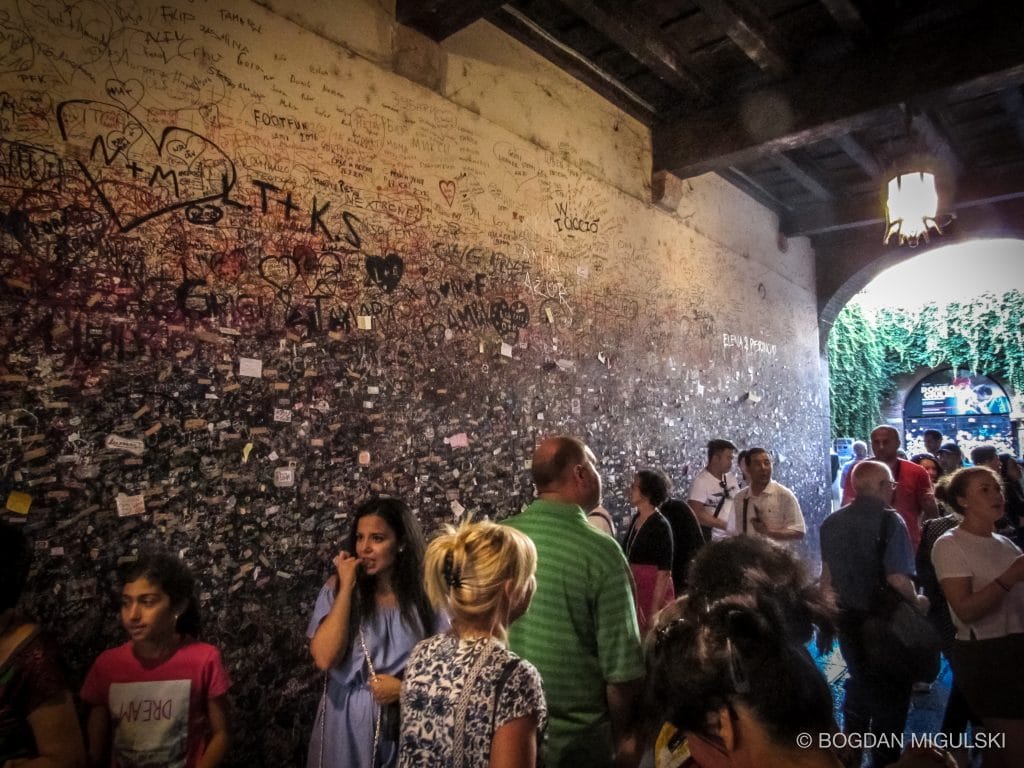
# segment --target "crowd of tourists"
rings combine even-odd
[[[602,482],[595,454],[576,437],[552,436],[539,441],[530,464],[536,499],[501,522],[467,520],[428,539],[403,500],[375,495],[353,511],[348,539],[335,555],[306,627],[313,664],[324,674],[306,768],[460,768],[750,766],[954,765],[973,758],[972,749],[945,751],[967,732],[984,766],[1024,766],[1024,558],[1019,547],[1024,492],[1017,460],[984,447],[973,450],[969,467],[951,442],[906,459],[896,429],[881,425],[842,470],[843,505],[819,527],[821,573],[812,573],[800,556],[807,526],[795,494],[774,479],[772,453],[757,445],[742,451],[725,438],[708,442],[706,465],[681,498],[660,469],[639,467],[629,488],[630,515],[619,538],[615,517],[602,507]],[[0,523],[0,766],[217,766],[231,753],[230,677],[216,647],[203,642],[194,576],[171,554],[148,553],[127,565],[121,582],[121,619],[128,641],[96,658],[78,694],[88,713],[82,729],[51,638],[19,608],[32,550],[19,527]],[[909,745],[903,735],[914,686],[928,686],[940,649],[954,672],[941,740]],[[839,711],[815,657],[836,643],[849,672]],[[921,623],[935,630],[934,649],[909,629]]]

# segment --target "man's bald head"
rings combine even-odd
[[[535,449],[531,469],[532,478],[538,494],[547,496],[552,499],[577,504],[588,512],[600,503],[601,491],[600,477],[597,473],[593,454],[582,441],[575,437],[560,435],[543,439]]]
[[[887,505],[891,502],[894,490],[893,476],[891,471],[887,465],[878,461],[866,460],[855,465],[852,471],[852,483],[858,497],[867,497],[879,499]]]

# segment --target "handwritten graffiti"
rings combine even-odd
[[[723,348],[738,348],[745,351],[758,353],[767,356],[775,356],[777,353],[777,345],[763,340],[754,338],[740,334],[734,334],[722,333]]]
[[[44,149],[27,144],[0,140],[0,180],[9,183],[32,185],[37,185],[52,181],[60,182],[65,176],[64,163],[57,154]]]
[[[474,294],[478,296],[483,296],[487,287],[487,276],[481,273],[476,273],[472,278],[453,278],[434,281],[427,284],[425,294],[428,305],[434,307],[451,298],[460,299],[469,294]]]
[[[501,251],[482,246],[462,246],[455,243],[434,242],[430,250],[433,255],[445,264],[461,269],[483,272],[491,275],[492,279],[515,281],[521,280],[530,267],[528,260],[512,258]]]
[[[556,226],[558,232],[576,232],[597,234],[599,230],[599,218],[588,218],[570,214],[567,206],[563,203],[555,203],[559,216],[553,219],[553,222]]]
[[[311,235],[322,234],[327,240],[334,241],[343,240],[356,249],[361,247],[363,241],[357,226],[362,223],[359,217],[348,211],[342,211],[340,231],[337,235],[332,231],[333,221],[330,228],[326,216],[331,204],[330,199],[321,205],[314,194],[308,213],[309,226],[308,230]],[[271,182],[256,179],[251,183],[259,189],[260,201],[260,211],[265,214],[269,212],[271,203],[275,206],[274,210],[282,213],[285,221],[290,221],[293,217],[305,213],[302,206],[295,202],[293,192],[284,190]],[[283,196],[271,198],[268,193],[283,193]]]
[[[453,203],[456,193],[456,183],[452,180],[443,179],[438,182],[439,190],[450,208]]]
[[[541,297],[545,299],[556,299],[562,304],[569,307],[568,294],[562,282],[558,279],[544,276],[531,276],[531,272],[526,272],[523,279],[523,283],[528,290],[535,296]]]
[[[228,196],[236,181],[234,165],[225,153],[210,140],[192,131],[169,126],[157,138],[128,112],[118,105],[86,100],[61,102],[57,110],[58,127],[69,151],[79,158],[76,162],[120,230],[127,232],[154,218],[179,209],[215,202],[230,203]]]

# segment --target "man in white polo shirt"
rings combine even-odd
[[[734,500],[737,532],[764,536],[789,546],[794,541],[804,538],[806,530],[805,522],[796,497],[790,490],[772,479],[773,466],[771,456],[763,447],[753,447],[747,453],[746,464],[750,485],[738,492]]]

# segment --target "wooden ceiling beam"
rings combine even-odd
[[[851,134],[843,134],[834,139],[835,143],[842,149],[845,154],[859,166],[869,179],[875,181],[881,178],[883,170],[880,164],[872,154]]]
[[[943,165],[945,170],[955,176],[959,176],[963,172],[963,167],[956,152],[930,116],[925,111],[921,111],[911,117],[911,129],[925,145],[929,154],[933,156]]]
[[[829,201],[834,199],[832,192],[810,171],[804,168],[782,152],[771,155],[772,162],[820,201]]]
[[[717,171],[718,175],[767,208],[784,217],[789,210],[787,204],[776,196],[757,181],[738,168],[731,167]]]
[[[696,3],[713,22],[763,71],[778,79],[789,77],[792,73],[791,65],[782,45],[767,22],[756,8],[742,0],[696,0]]]
[[[557,39],[520,11],[510,5],[505,5],[487,19],[494,25],[592,89],[617,107],[646,125],[651,125],[659,115],[659,106],[651,103],[624,84],[618,78],[602,69],[578,52]]]
[[[903,102],[910,101],[922,108],[954,98],[959,100],[997,91],[1024,81],[1024,6],[999,7],[998,11],[983,3],[974,14],[954,26],[921,33],[886,49],[849,57],[833,66],[812,68],[760,95],[759,113],[765,113],[764,101],[778,105],[776,119],[759,122],[756,135],[747,128],[749,117],[742,97],[660,123],[653,131],[654,171],[667,170],[683,178],[760,159],[771,154],[826,139],[834,139],[887,117]]]
[[[1004,111],[1010,120],[1021,145],[1024,146],[1024,98],[1019,87],[1013,87],[1000,94],[1000,102]]]
[[[885,220],[883,191],[880,186],[877,192],[837,202],[804,207],[784,213],[779,228],[789,237],[819,235],[866,227],[878,227],[880,239]],[[1019,168],[1002,170],[997,174],[978,174],[953,182],[948,179],[940,179],[940,215],[983,206],[994,205],[1024,198],[1024,179]]]
[[[847,35],[853,38],[865,38],[869,35],[870,30],[864,19],[860,10],[852,0],[819,0],[836,22],[840,29]]]
[[[414,29],[437,42],[442,41],[456,32],[478,20],[498,10],[506,0],[396,0],[395,9],[395,16],[398,22]]]
[[[605,10],[591,0],[561,0],[562,4],[584,20],[587,24],[624,50],[672,88],[691,94],[704,104],[710,103],[710,85],[684,62],[684,55],[672,39],[665,35],[654,25],[637,16],[631,17],[629,25],[621,21],[624,17]]]

